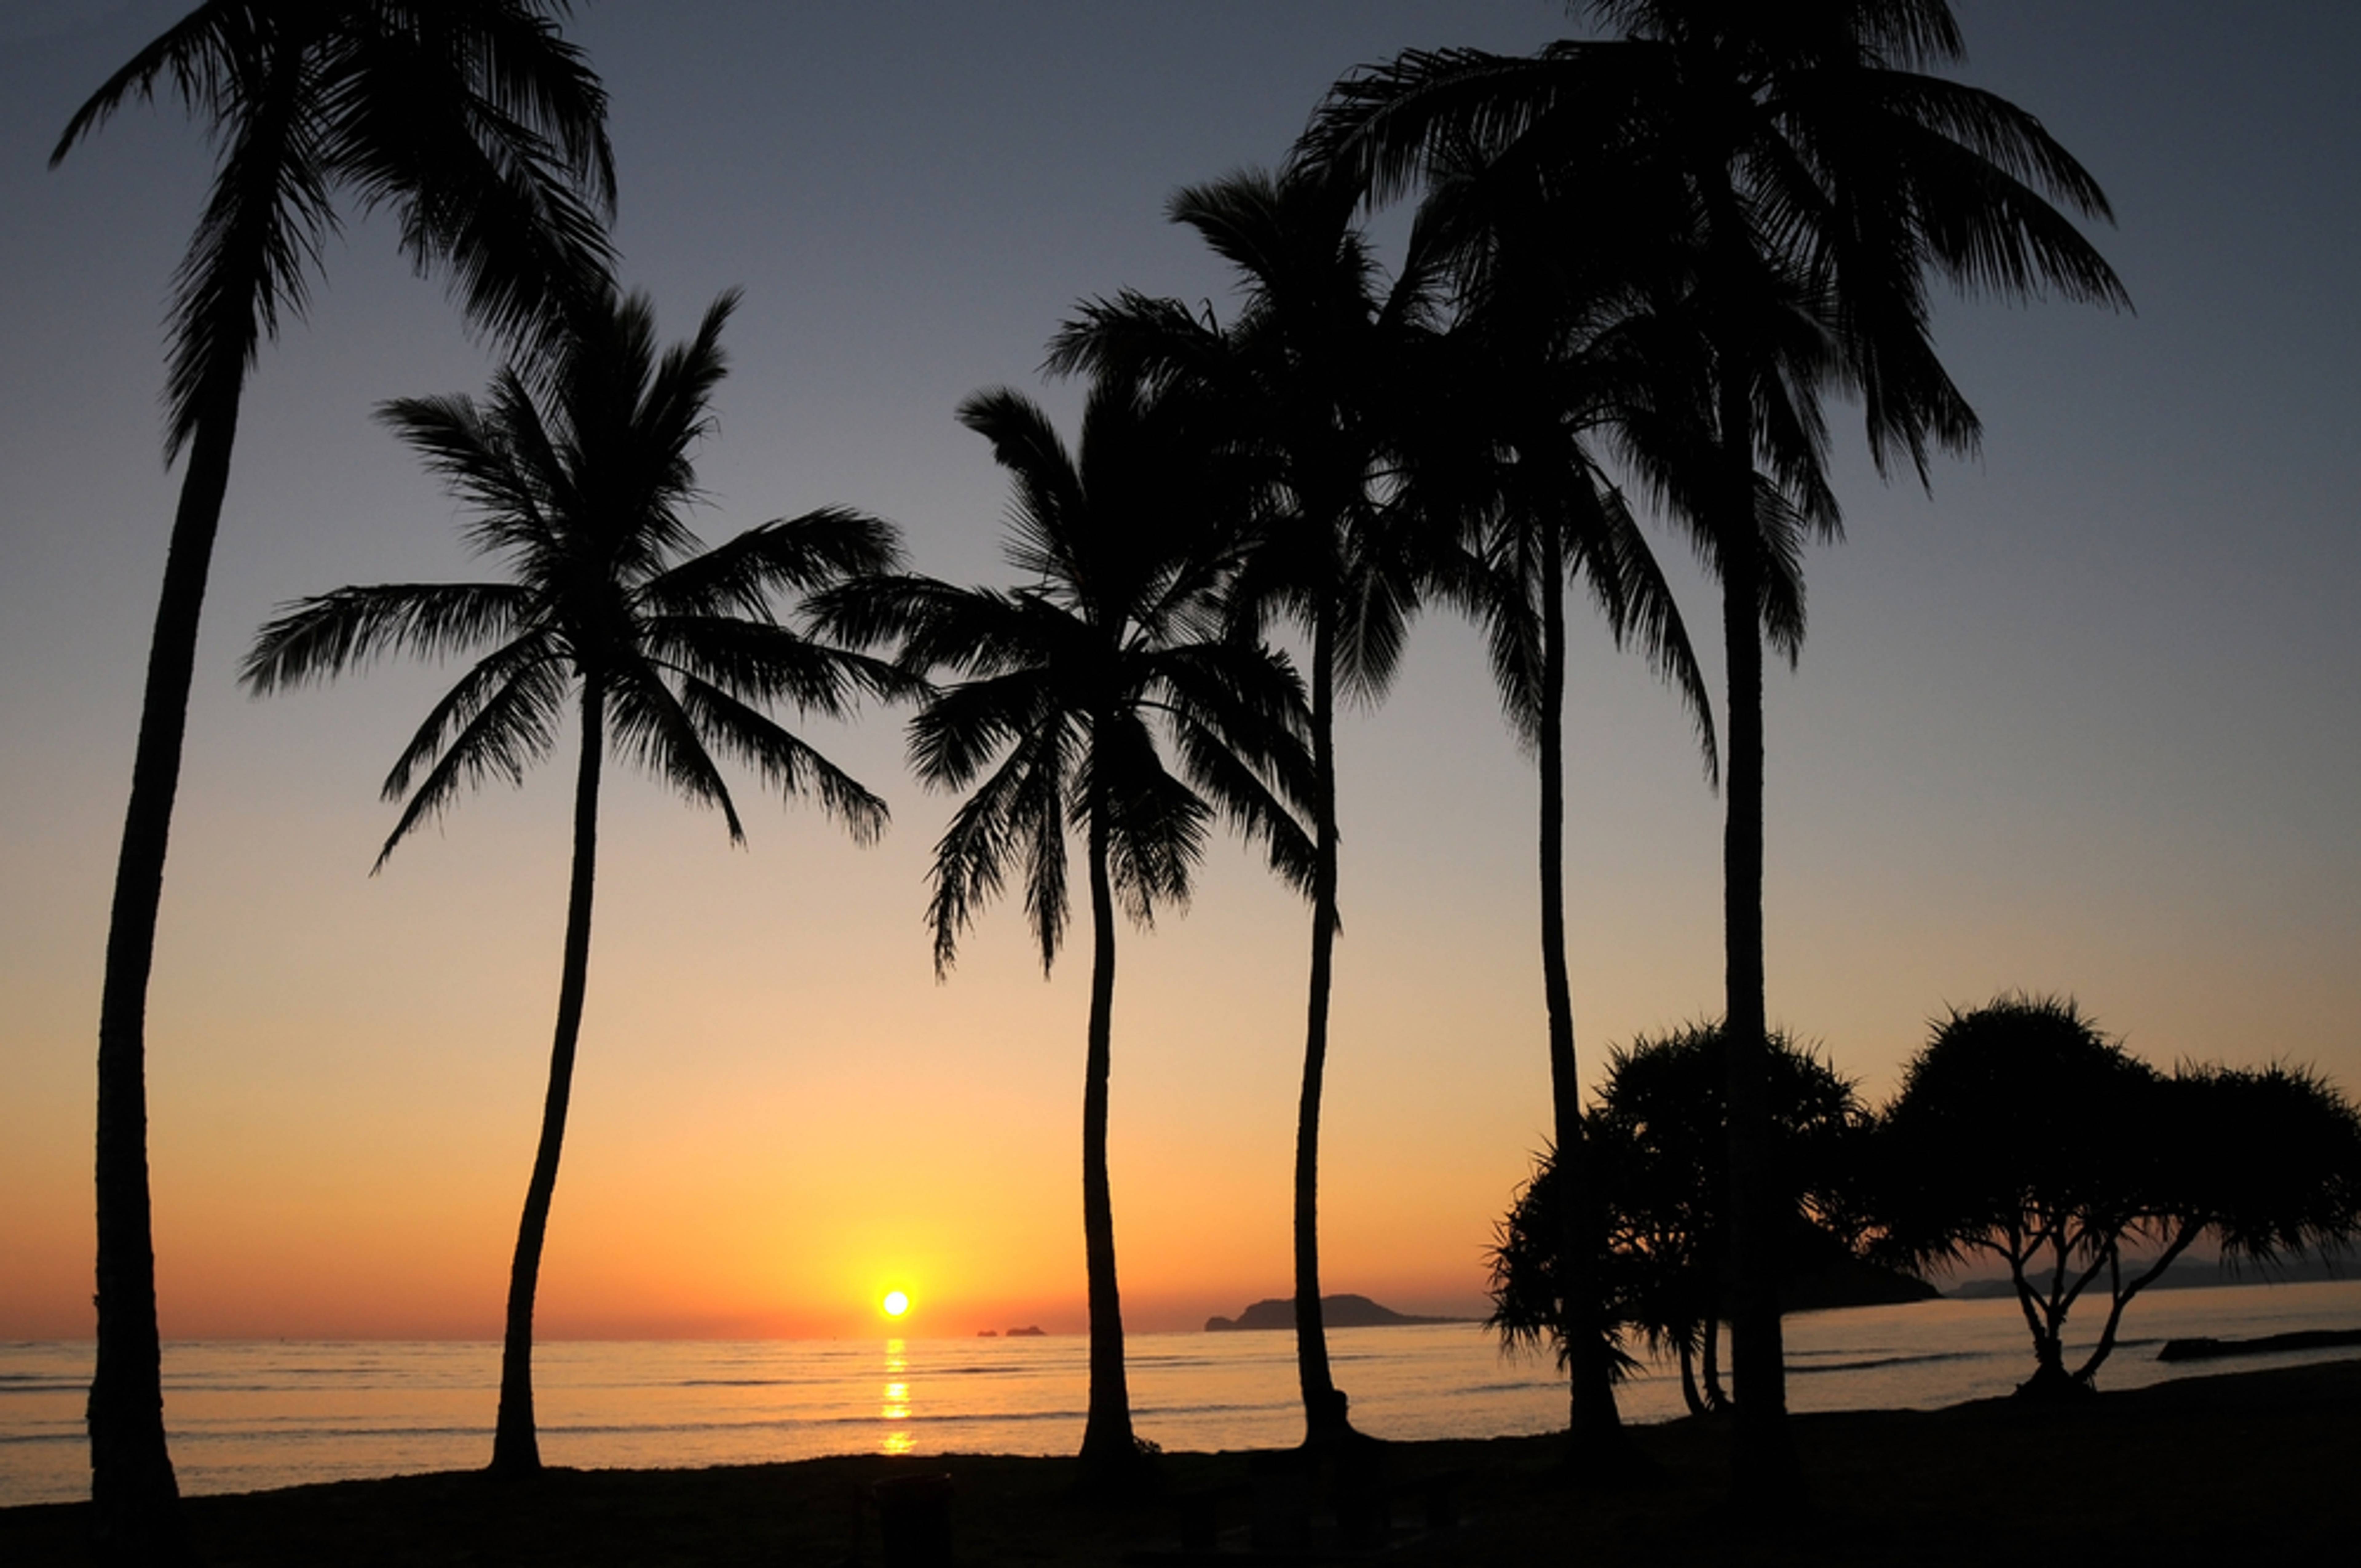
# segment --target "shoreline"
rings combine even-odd
[[[1763,1529],[1727,1503],[1726,1429],[1694,1419],[1633,1429],[1633,1442],[1654,1472],[1644,1484],[1610,1487],[1568,1478],[1559,1435],[1378,1444],[1395,1531],[1386,1560],[1409,1563],[1574,1559],[1597,1563],[1983,1564],[2042,1541],[2071,1541],[2147,1563],[2343,1557],[2357,1530],[2343,1498],[2361,1461],[2361,1359],[2182,1377],[2046,1409],[1991,1398],[1935,1409],[1818,1412],[1792,1418],[1807,1505]],[[959,1561],[1049,1563],[1213,1561],[1244,1551],[1249,1520],[1288,1464],[1267,1450],[1159,1455],[1153,1494],[1117,1503],[1078,1499],[1071,1459],[955,1454],[907,1458],[860,1455],[698,1469],[554,1470],[526,1486],[502,1486],[478,1472],[443,1472],[192,1497],[185,1507],[204,1562],[267,1568],[334,1560],[357,1565],[457,1560],[537,1564],[834,1563],[880,1549],[870,1486],[890,1477],[950,1475]],[[91,1562],[84,1539],[86,1502],[0,1508],[0,1562],[67,1567]],[[1298,1485],[1316,1544],[1333,1527],[1318,1485]],[[1212,1526],[1224,1552],[1180,1555],[1182,1530]],[[1431,1526],[1436,1497],[1456,1523]]]

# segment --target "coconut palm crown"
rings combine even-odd
[[[908,696],[917,685],[888,663],[809,640],[778,617],[774,601],[899,565],[890,524],[836,507],[756,527],[703,551],[684,516],[697,496],[690,453],[711,425],[710,398],[726,367],[719,340],[736,297],[726,293],[707,313],[693,340],[657,354],[652,306],[636,294],[585,317],[555,364],[538,373],[551,391],[538,401],[527,373],[504,369],[483,401],[462,396],[388,402],[380,415],[473,510],[469,542],[510,567],[508,581],[358,586],[295,603],[260,630],[242,676],[256,695],[332,676],[397,650],[435,659],[486,648],[422,723],[384,782],[385,797],[403,806],[377,861],[471,787],[495,777],[515,784],[556,749],[569,707],[580,728],[571,892],[548,1097],[511,1273],[493,1469],[525,1474],[539,1468],[531,1377],[533,1308],[586,990],[600,772],[609,745],[694,802],[719,809],[733,843],[744,839],[741,815],[716,758],[745,763],[784,797],[814,797],[860,841],[873,840],[887,821],[884,803],[766,713],[782,703],[807,715],[846,716],[862,694]]]

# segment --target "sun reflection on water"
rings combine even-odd
[[[880,1436],[880,1452],[887,1455],[904,1455],[912,1452],[916,1439],[906,1424],[912,1414],[905,1340],[895,1338],[886,1341],[884,1372],[880,1414],[881,1420],[889,1424]]]

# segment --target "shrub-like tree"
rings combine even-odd
[[[2034,1344],[2035,1372],[2017,1392],[2038,1398],[2090,1390],[2114,1346],[2125,1308],[2195,1243],[2210,1234],[2230,1266],[2342,1251],[2361,1236],[2361,1115],[2338,1089],[2307,1069],[2280,1066],[2254,1069],[2186,1065],[2168,1078],[2103,1033],[2071,999],[2010,995],[1968,1012],[1952,1009],[1912,1063],[1878,1133],[1874,1209],[1886,1253],[1916,1265],[1950,1266],[1979,1253],[2004,1262]],[[2105,1295],[2106,1317],[2092,1349],[2070,1371],[2064,1333],[2072,1308],[2092,1292]]]
[[[180,1553],[176,1485],[163,1432],[146,1135],[145,1010],[203,603],[227,481],[245,378],[284,311],[300,313],[344,195],[399,215],[401,247],[421,269],[447,269],[470,319],[512,342],[547,335],[607,268],[607,246],[593,208],[613,203],[603,89],[556,27],[565,0],[207,0],[141,50],[76,111],[51,157],[52,166],[127,103],[167,88],[206,124],[220,154],[211,193],[174,282],[168,377],[166,457],[187,456],[153,630],[102,978],[96,1128],[97,1357],[89,1406],[95,1532],[103,1555],[144,1563]]]
[[[1605,1237],[1601,1321],[1589,1328],[1617,1364],[1629,1365],[1621,1333],[1636,1332],[1649,1350],[1675,1354],[1688,1408],[1698,1414],[1728,1405],[1719,1379],[1718,1346],[1728,1309],[1725,1271],[1728,1240],[1725,1031],[1714,1023],[1694,1025],[1612,1051],[1597,1104],[1584,1116],[1591,1177],[1591,1234]],[[1851,1081],[1783,1031],[1773,1030],[1769,1086],[1776,1175],[1800,1196],[1781,1245],[1786,1283],[1851,1258],[1860,1229],[1860,1159],[1867,1121]],[[1545,1338],[1568,1357],[1582,1319],[1570,1312],[1572,1279],[1554,1234],[1573,1193],[1557,1161],[1545,1158],[1500,1226],[1493,1257],[1493,1325],[1511,1343],[1534,1346]]]
[[[517,1475],[540,1469],[532,1382],[533,1319],[539,1268],[563,1140],[587,983],[602,769],[610,745],[695,803],[719,809],[733,844],[745,835],[716,754],[747,763],[785,798],[813,796],[860,841],[874,839],[887,822],[884,803],[765,714],[776,704],[835,718],[849,713],[861,693],[908,696],[915,684],[890,664],[810,640],[777,617],[774,600],[899,565],[892,525],[840,508],[763,524],[705,551],[684,517],[697,496],[690,452],[711,427],[710,398],[726,367],[719,339],[736,296],[725,293],[707,313],[694,339],[658,355],[652,305],[637,294],[588,313],[536,378],[510,367],[481,402],[467,396],[394,400],[380,414],[474,511],[470,543],[507,564],[509,581],[357,586],[294,603],[261,630],[242,673],[256,695],[331,677],[397,650],[434,659],[491,645],[431,711],[385,780],[384,795],[404,806],[376,862],[467,790],[496,776],[515,784],[555,749],[570,707],[580,726],[570,886],[549,1085],[510,1278],[492,1471]]]
[[[962,678],[929,697],[909,729],[913,762],[929,784],[972,790],[937,844],[929,910],[938,977],[947,972],[972,918],[1021,870],[1026,912],[1047,974],[1061,948],[1068,915],[1068,837],[1078,828],[1083,840],[1093,953],[1086,1040],[1082,1133],[1082,1195],[1090,1335],[1089,1396],[1081,1459],[1094,1485],[1121,1484],[1139,1453],[1129,1410],[1107,1150],[1117,909],[1146,928],[1159,909],[1185,904],[1211,822],[1220,814],[1265,847],[1275,868],[1301,886],[1309,881],[1312,847],[1284,802],[1307,792],[1301,686],[1286,661],[1259,643],[1225,635],[1223,593],[1234,564],[1235,499],[1221,492],[1225,464],[1200,444],[1182,409],[1118,378],[1093,386],[1076,453],[1069,451],[1037,403],[1006,388],[971,397],[958,417],[989,440],[1014,484],[1006,558],[1028,581],[1014,591],[959,587],[919,576],[862,579],[828,596],[820,624],[860,643],[897,642],[901,665],[914,674],[948,670]]]

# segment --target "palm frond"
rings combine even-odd
[[[790,801],[816,795],[825,811],[845,826],[856,843],[871,844],[882,835],[891,816],[884,802],[804,741],[753,707],[704,681],[693,679],[684,682],[679,698],[684,710],[700,734],[724,753],[755,768],[765,784]]]
[[[131,98],[152,103],[159,79],[168,78],[190,112],[220,118],[237,95],[245,66],[259,55],[252,9],[225,0],[201,5],[139,51],[77,109],[49,156],[49,166],[55,169],[77,143],[96,132]]]
[[[527,708],[542,720],[535,742],[516,753],[526,761],[539,759],[554,741],[560,701],[572,674],[571,666],[546,629],[538,627],[479,659],[434,705],[393,764],[381,788],[381,799],[390,802],[401,799],[421,770],[432,768],[454,735],[462,731],[509,686],[521,680],[531,683]],[[521,773],[510,774],[512,783],[522,783]]]
[[[253,696],[265,696],[281,688],[325,679],[367,665],[389,652],[403,651],[435,660],[512,633],[534,609],[534,595],[525,587],[511,583],[382,585],[347,587],[287,606],[260,630],[240,670],[240,681]]]
[[[939,786],[961,788],[977,776],[1004,748],[1018,742],[1020,738],[1059,722],[1060,714],[1049,675],[1037,668],[1018,668],[1005,674],[963,682],[939,691],[908,723],[911,764],[924,781]]]
[[[789,702],[801,713],[843,718],[853,713],[862,692],[887,701],[917,699],[930,691],[925,683],[891,662],[817,642],[774,622],[720,615],[649,617],[640,622],[639,641],[649,657],[664,666],[710,684],[741,699],[763,704]]]
[[[788,520],[774,520],[670,567],[648,580],[637,589],[637,600],[656,615],[695,616],[722,613],[767,619],[780,595],[812,595],[852,580],[887,576],[899,571],[902,556],[895,529],[886,521],[847,507],[824,507]]]
[[[730,843],[743,844],[745,833],[730,790],[704,744],[704,735],[684,703],[653,669],[632,661],[602,672],[610,739],[639,766],[695,804],[714,807],[721,812]]]
[[[565,696],[565,684],[555,663],[544,660],[526,663],[510,672],[472,705],[473,711],[434,761],[410,797],[373,864],[372,874],[382,868],[397,845],[419,826],[436,817],[450,806],[461,789],[478,787],[489,777],[498,776],[521,786],[528,766],[546,756],[555,744]],[[384,786],[387,798],[397,798],[408,785],[408,768],[434,750],[429,732],[447,724],[446,707],[437,707]]]

